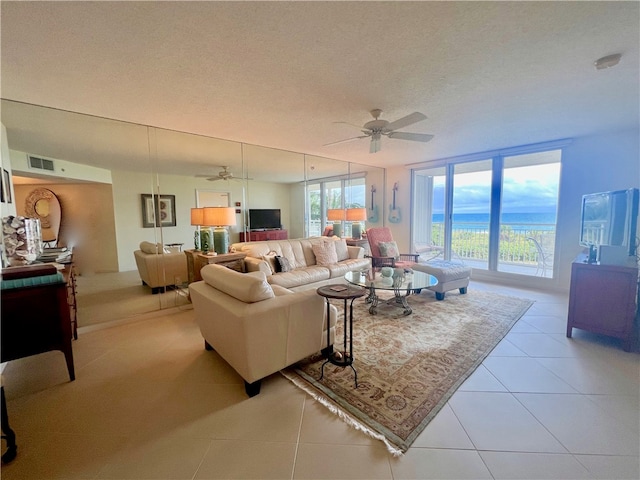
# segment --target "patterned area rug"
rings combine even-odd
[[[358,389],[354,388],[354,370],[327,364],[324,368],[324,378],[319,380],[324,359],[319,355],[307,359],[283,371],[284,375],[354,427],[384,442],[395,456],[405,452],[462,383],[477,367],[533,303],[529,300],[511,297],[470,289],[466,295],[449,292],[444,301],[436,301],[431,291],[407,298],[413,310],[412,315],[404,316],[401,306],[379,304],[377,315],[370,315],[363,297],[354,301],[354,323],[353,338],[354,366],[358,374]],[[341,345],[342,333],[342,301],[337,304],[339,316],[336,346]]]

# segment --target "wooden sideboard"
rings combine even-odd
[[[239,232],[239,242],[254,241],[287,240],[288,238],[288,234],[287,230],[277,229],[279,230],[252,231],[245,234],[245,232]]]
[[[70,380],[75,380],[72,346],[72,328],[70,314],[68,285],[63,281],[51,283],[40,283],[36,278],[56,275],[56,267],[49,265],[36,265],[24,267],[12,267],[2,270],[3,281],[34,278],[34,282],[19,287],[2,290],[1,307],[1,361],[5,362],[58,349],[64,353]]]
[[[624,351],[631,351],[637,339],[638,329],[637,319],[638,275],[638,267],[612,265],[592,264],[586,263],[586,255],[580,255],[572,264],[569,303],[567,327],[567,337],[571,337],[573,328],[577,328],[600,334],[622,339]]]

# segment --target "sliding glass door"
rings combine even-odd
[[[515,149],[469,159],[453,159],[438,166],[413,169],[412,234],[414,251],[420,254],[423,261],[437,258],[461,260],[476,269],[552,278],[561,153],[559,148],[529,153],[521,153]]]

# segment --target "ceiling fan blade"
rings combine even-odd
[[[325,144],[322,146],[331,146],[339,144],[345,143],[364,138],[366,138],[370,135],[361,135],[363,136],[354,137],[338,141]]]
[[[334,124],[343,124],[351,126],[359,129],[361,130],[364,128],[360,125],[356,125],[348,122],[340,121],[336,121],[338,122],[331,122]]]
[[[389,131],[394,130],[408,126],[426,119],[427,117],[423,114],[419,112],[415,112],[408,115],[388,124],[385,129]]]
[[[417,133],[399,132],[392,132],[388,134],[389,138],[414,141],[423,142],[427,142],[431,140],[435,135]]]

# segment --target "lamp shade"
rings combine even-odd
[[[367,214],[365,208],[350,208],[346,210],[346,221],[363,221],[367,219]]]
[[[340,221],[345,220],[345,210],[343,209],[328,209],[327,212],[327,219],[333,221]]]
[[[208,226],[229,226],[236,225],[235,209],[232,207],[205,207],[203,214],[203,225]]]
[[[191,208],[191,225],[194,226],[198,226],[203,225],[204,212],[204,208]]]

